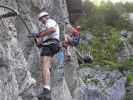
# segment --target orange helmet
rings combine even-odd
[[[76,26],[76,31],[77,29],[78,33],[80,33],[80,29],[81,27],[80,26]]]
[[[77,29],[77,27],[72,29],[74,30],[72,31],[73,35],[79,35],[80,33],[80,28]]]
[[[78,24],[78,26],[76,26],[76,29],[80,29],[81,28]]]

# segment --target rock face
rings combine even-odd
[[[69,22],[67,8],[66,4],[66,0],[0,0],[0,5],[5,5],[14,9],[19,12],[20,15],[24,20],[28,26],[27,30],[23,22],[17,17],[12,17],[4,19],[0,19],[0,100],[37,100],[36,96],[39,91],[34,88],[33,83],[35,83],[33,79],[34,77],[38,81],[40,81],[40,69],[39,64],[40,60],[39,53],[39,49],[33,45],[32,41],[27,36],[29,35],[28,29],[33,33],[34,32],[38,32],[40,24],[37,20],[37,14],[41,9],[45,9],[47,11],[63,26],[64,22]],[[119,72],[101,72],[90,69],[80,71],[82,72],[80,79],[79,72],[79,67],[76,54],[73,47],[70,48],[71,57],[71,61],[67,62],[63,65],[57,64],[53,66],[51,71],[52,73],[52,78],[51,82],[52,90],[52,100],[122,100],[125,92],[125,78],[123,78]],[[91,81],[86,85],[82,80],[86,75],[90,77]],[[0,15],[9,12],[9,9],[4,9],[0,7]]]
[[[87,69],[82,69],[80,72],[81,77],[85,80],[86,80],[86,85],[82,85],[82,87],[81,85],[83,93],[86,95],[87,99],[84,100],[123,100],[126,91],[125,90],[126,77],[123,77],[121,73],[118,71],[112,71],[114,72],[99,70],[89,69],[89,68]]]
[[[33,89],[31,86],[34,82],[35,81],[31,78],[33,77],[37,79],[38,81],[39,73],[39,66],[39,52],[38,48],[35,47],[29,38],[27,38],[28,34],[29,34],[27,29],[20,19],[19,17],[11,17],[4,19],[0,19],[0,100],[37,100],[33,91]],[[20,15],[24,20],[28,26],[29,30],[32,32],[37,32],[38,30],[38,23],[36,20],[36,15],[38,11],[44,8],[51,14],[49,15],[53,15],[56,20],[61,22],[66,21],[70,21],[64,17],[68,16],[65,0],[55,0],[57,1],[49,0],[10,0],[6,1],[4,0],[0,0],[0,5],[4,5],[12,8],[19,12]],[[63,91],[69,95],[67,100],[69,100],[70,100],[71,96],[68,89],[67,84],[63,78],[63,80],[62,88],[66,90]],[[10,10],[6,9],[4,9],[0,7],[0,13],[1,15],[7,12],[11,12]],[[66,99],[63,98],[59,100],[66,100]]]

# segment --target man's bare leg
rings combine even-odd
[[[43,78],[43,82],[44,88],[46,88],[50,90],[50,84],[49,86],[50,78],[50,73],[51,63],[51,59],[53,59],[49,56],[43,56],[42,59],[42,73],[43,77],[41,78]]]
[[[41,61],[42,73],[43,85],[43,89],[42,93],[39,94],[38,97],[39,100],[51,100],[50,86],[50,75],[51,61],[51,57],[49,56],[41,56]]]

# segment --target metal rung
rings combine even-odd
[[[1,15],[0,14],[0,19],[5,18],[17,16],[17,13],[13,12],[8,12],[8,13]]]

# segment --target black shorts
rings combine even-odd
[[[48,45],[45,45],[41,47],[41,51],[40,56],[49,56],[53,57],[58,51],[59,53],[60,48],[60,44],[59,41],[54,41],[56,42]]]

